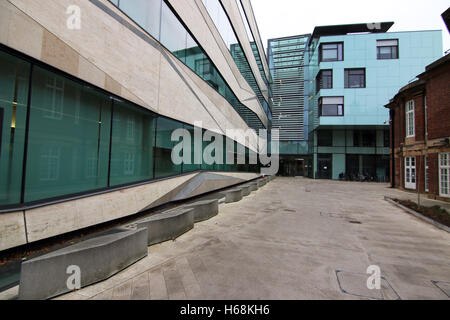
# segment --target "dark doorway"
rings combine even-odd
[[[307,174],[306,166],[308,162],[308,159],[301,156],[281,156],[280,159],[280,164],[279,175],[284,176],[293,177],[302,176],[306,176]]]
[[[320,179],[332,179],[332,154],[318,154],[318,164],[317,169],[318,167],[317,178]]]

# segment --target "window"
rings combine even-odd
[[[318,74],[316,80],[316,91],[318,92],[322,89],[332,89],[333,87],[333,71],[331,70],[321,70]]]
[[[29,202],[104,188],[108,187],[108,178],[111,112],[111,101],[108,95],[48,71],[36,66],[33,73],[30,107],[29,131],[25,191],[25,202]],[[54,109],[57,105],[74,106],[79,104],[79,109],[75,108]],[[49,82],[64,90],[49,90]],[[72,125],[77,112],[79,116],[79,125]],[[57,110],[51,118],[48,114],[53,114],[53,110]]]
[[[182,129],[183,125],[179,122],[161,117],[158,117],[157,123],[157,127],[155,153],[155,178],[161,178],[176,175],[182,174],[182,165],[177,165],[172,162],[172,150],[180,141],[171,141],[172,132],[178,129]]]
[[[425,191],[428,192],[429,192],[429,161],[428,156],[426,156],[424,157],[425,165]]]
[[[345,69],[345,88],[365,88],[366,86],[366,70],[364,69]]]
[[[398,59],[399,55],[398,40],[378,40],[377,43],[377,58],[378,60],[391,59]]]
[[[6,205],[18,203],[21,197],[21,187],[23,167],[23,160],[25,141],[25,134],[28,97],[28,89],[30,70],[30,64],[6,53],[0,52],[0,205]]]
[[[332,147],[333,145],[333,134],[332,130],[322,130],[318,131],[318,146],[321,147]]]
[[[126,102],[114,102],[112,136],[110,185],[114,186],[153,179],[153,148],[155,141],[155,130],[156,116],[149,112],[135,108],[134,106]]]
[[[405,188],[408,189],[416,189],[416,158],[414,157],[406,157],[405,160]]]
[[[353,146],[356,147],[376,147],[376,131],[368,130],[355,130],[353,133],[354,137],[353,142]]]
[[[384,130],[383,133],[383,145],[385,148],[389,148],[390,146],[390,130]]]
[[[415,110],[415,105],[414,100],[411,100],[406,103],[406,115],[405,119],[406,123],[406,133],[407,137],[411,137],[415,136],[415,113],[414,108]]]
[[[446,197],[450,197],[450,153],[443,153],[439,155],[439,171],[440,191],[440,196]]]
[[[343,61],[344,56],[343,51],[343,43],[322,43],[320,49],[320,62],[322,62]]]
[[[344,116],[344,97],[323,97],[319,99],[319,112],[320,116]]]
[[[53,76],[55,77],[48,77],[46,85],[47,92],[46,97],[46,108],[45,117],[51,119],[58,120],[62,120],[63,113],[64,99],[64,83],[59,77]]]
[[[159,39],[160,27],[161,0],[120,0],[119,4],[114,0],[114,4],[119,6],[121,10],[122,10],[138,24],[144,29],[152,35],[155,39]]]

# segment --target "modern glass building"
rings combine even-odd
[[[203,0],[189,1],[167,0],[92,0],[86,1],[50,0],[45,2],[34,0],[0,1],[0,30],[8,30],[0,35],[0,251],[121,218],[176,200],[181,200],[257,178],[260,171],[258,163],[249,163],[250,155],[258,152],[257,129],[270,129],[271,119],[269,69],[264,67],[266,58],[249,0]],[[171,159],[173,148],[182,140],[173,141],[172,134],[177,128],[193,134],[191,139],[182,142],[191,144],[190,163],[176,164]],[[232,145],[235,149],[212,155],[224,161],[207,163],[201,159],[208,148],[210,141],[222,146]],[[226,164],[226,158],[238,159],[238,147],[245,151],[246,164]],[[227,129],[239,129],[241,134],[227,136]],[[209,141],[201,141],[204,132],[208,132]]]
[[[387,32],[394,23],[390,23],[360,24],[316,27],[308,44],[309,56],[309,76],[311,83],[309,90],[310,113],[309,122],[310,150],[313,157],[314,170],[309,175],[314,178],[383,181],[389,181],[389,114],[383,106],[388,103],[390,98],[406,83],[412,80],[429,64],[443,55],[442,31]]]
[[[307,94],[307,90],[309,83],[308,79],[309,73],[307,72],[308,52],[307,47],[310,36],[310,34],[272,39],[268,40],[268,54],[270,71],[272,75],[273,79],[272,89],[273,93],[273,119],[272,124],[274,129],[280,129],[280,175],[295,176],[307,175],[312,164],[310,159],[308,145],[308,118],[309,112]]]
[[[268,54],[270,67],[273,78],[273,128],[280,128],[280,175],[304,175],[313,178],[382,181],[387,181],[389,177],[389,114],[383,106],[388,103],[390,98],[406,83],[412,80],[429,64],[443,55],[441,31],[387,32],[394,23],[374,23],[316,27],[312,35],[302,35],[269,40],[268,45]]]

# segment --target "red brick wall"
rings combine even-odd
[[[447,66],[432,74],[426,85],[428,112],[428,139],[436,139],[450,136],[450,65],[447,64]]]
[[[415,137],[416,141],[424,141],[425,139],[425,119],[424,100],[424,96],[425,95],[421,94],[420,95],[413,98],[415,105]],[[405,131],[406,133],[406,129],[405,127]]]

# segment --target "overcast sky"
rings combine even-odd
[[[395,21],[394,25],[389,31],[439,30],[443,31],[444,52],[450,48],[450,35],[440,15],[450,6],[450,0],[377,0],[373,1],[363,0],[251,0],[263,42],[267,47],[267,39],[301,34],[312,33],[315,26],[358,23]]]

